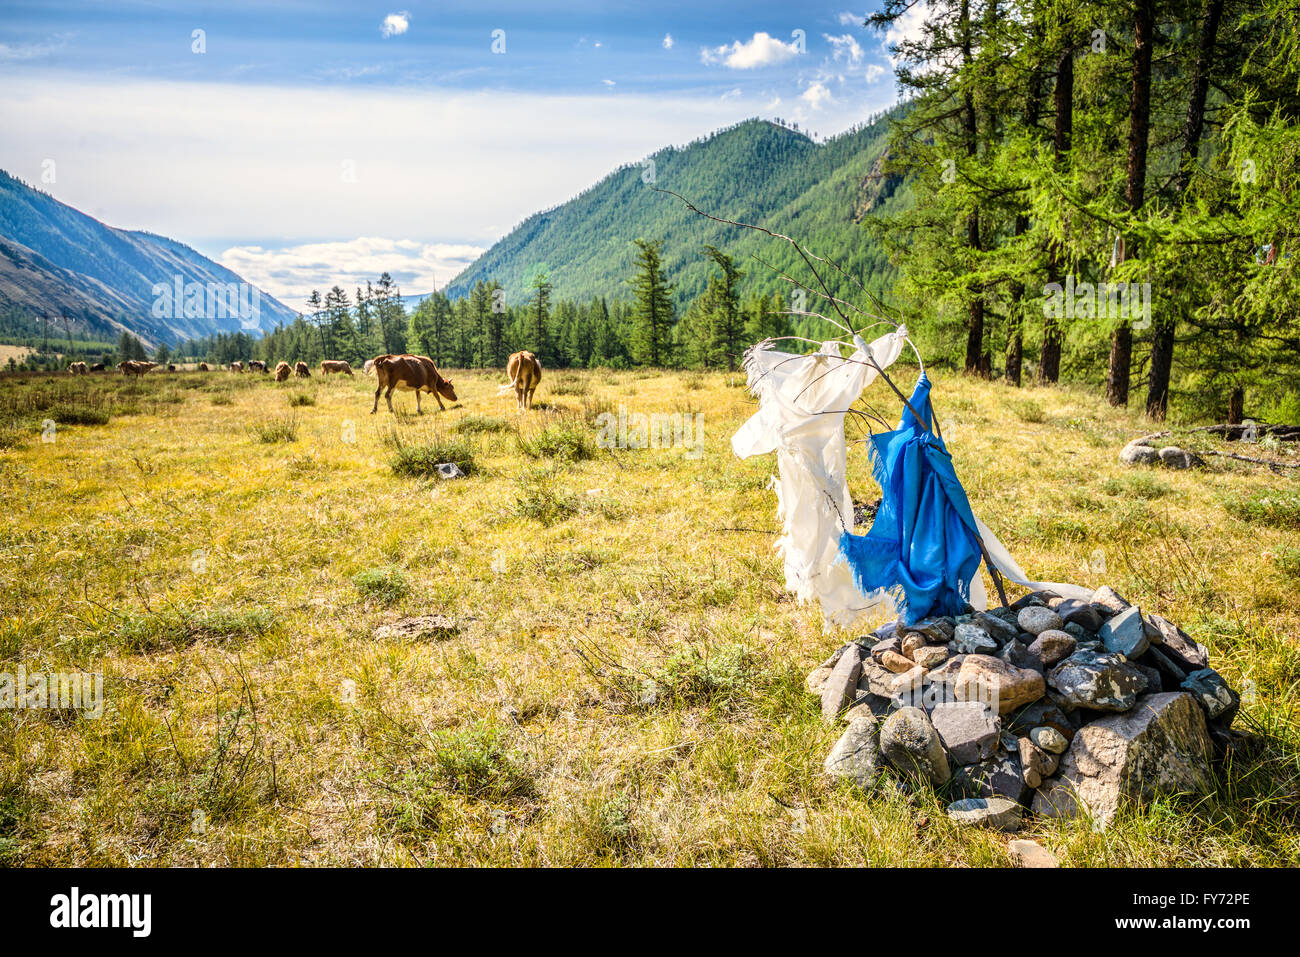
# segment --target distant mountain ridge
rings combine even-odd
[[[700,250],[707,243],[732,254],[747,275],[741,287],[749,293],[791,289],[775,272],[750,258],[753,253],[782,271],[797,268],[796,253],[788,246],[752,231],[716,223],[687,211],[681,201],[651,186],[674,191],[715,216],[761,225],[797,238],[822,255],[830,256],[863,284],[878,287],[892,281],[893,271],[882,249],[870,241],[860,224],[864,216],[893,211],[911,200],[898,179],[882,175],[881,159],[887,145],[887,115],[818,144],[796,130],[763,120],[747,120],[679,148],[667,147],[639,162],[622,166],[571,200],[528,217],[450,282],[446,291],[453,297],[465,296],[480,279],[502,283],[509,303],[526,301],[532,278],[539,270],[548,273],[556,297],[578,299],[627,296],[626,280],[634,273],[635,239],[664,239],[663,264],[682,304],[704,290],[711,267]]]
[[[78,338],[115,338],[125,329],[152,346],[224,331],[244,331],[257,334],[294,319],[296,313],[231,271],[180,242],[148,232],[112,228],[0,170],[0,332],[30,335],[48,319],[60,331],[75,330]],[[182,294],[176,302],[177,276]]]

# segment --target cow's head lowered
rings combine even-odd
[[[436,387],[438,394],[450,401],[458,401],[452,382],[439,374]]]

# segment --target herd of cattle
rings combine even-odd
[[[380,393],[384,393],[389,410],[393,411],[391,396],[394,390],[415,392],[418,413],[422,415],[421,392],[427,392],[437,400],[440,411],[447,409],[442,400],[458,401],[451,381],[442,375],[430,357],[407,354],[387,354],[367,360],[363,372],[377,379],[372,415],[377,412]],[[541,378],[541,365],[534,352],[522,351],[510,355],[507,366],[510,383],[500,389],[500,394],[515,393],[518,410],[531,410],[533,395]],[[283,382],[291,377],[308,378],[313,374],[305,362],[297,361],[293,366],[281,360],[274,369],[274,381]],[[124,376],[140,377],[159,367],[158,363],[125,359],[116,366]],[[341,360],[323,360],[320,365],[321,375],[343,374],[353,378],[354,374],[349,362]],[[267,362],[251,360],[246,364],[241,361],[231,362],[227,368],[232,373],[256,372],[269,373]],[[75,376],[106,370],[103,362],[88,366],[83,360],[69,363],[68,372]],[[204,362],[197,366],[199,372],[212,371],[208,363]],[[178,371],[173,363],[165,366],[168,372]]]

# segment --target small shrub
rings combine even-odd
[[[519,480],[520,490],[513,503],[513,513],[519,516],[536,520],[547,526],[555,524],[577,514],[579,509],[576,497],[559,486],[555,469],[534,469],[524,473]]]
[[[56,405],[46,409],[44,415],[60,425],[106,425],[110,420],[110,414],[101,408],[90,406],[66,405]]]
[[[586,395],[589,390],[589,385],[586,379],[571,373],[562,373],[552,377],[549,390],[553,395]]]
[[[0,424],[0,450],[16,449],[26,443],[27,434],[14,424]]]
[[[1300,579],[1300,548],[1283,547],[1275,551],[1273,555],[1274,564],[1285,574],[1296,579]]]
[[[377,600],[385,604],[392,604],[408,596],[411,590],[410,580],[400,568],[390,566],[385,568],[367,569],[354,575],[352,581],[357,590],[363,597]]]
[[[480,722],[466,729],[441,733],[432,746],[435,760],[449,787],[474,798],[500,800],[529,797],[534,793],[535,784],[525,756],[511,748],[504,732],[499,729]]]
[[[688,705],[708,703],[720,699],[731,699],[746,689],[750,683],[750,665],[747,651],[741,646],[732,644],[701,650],[694,646],[675,652],[653,677],[657,685],[678,701]]]
[[[190,645],[200,640],[225,641],[259,636],[269,631],[275,623],[275,616],[271,610],[261,607],[238,609],[221,606],[202,610],[187,607],[170,607],[161,612],[123,618],[113,628],[114,634],[129,651],[144,653]]]
[[[467,477],[475,471],[475,445],[467,439],[445,439],[437,436],[426,442],[410,441],[394,429],[384,440],[395,451],[389,462],[395,474],[415,478],[438,478],[438,465],[453,462]]]
[[[303,393],[293,393],[288,396],[288,403],[290,407],[296,407],[313,406],[317,403],[315,397],[309,394]]]
[[[1231,515],[1245,522],[1279,528],[1300,529],[1300,493],[1270,492],[1227,499],[1223,502],[1224,507]]]
[[[1047,418],[1045,411],[1034,401],[1026,399],[1011,403],[1011,409],[1018,418],[1027,423],[1044,423]]]
[[[471,414],[466,416],[456,424],[455,430],[460,433],[468,435],[487,434],[511,431],[513,426],[505,420],[497,417]]]
[[[576,461],[591,458],[595,451],[595,442],[590,430],[582,423],[574,419],[563,419],[541,430],[532,438],[520,437],[519,444],[522,451],[532,458],[551,458],[566,462]]]
[[[212,405],[221,406],[233,405],[233,400],[231,396],[224,393],[213,395],[210,401]]]
[[[1153,476],[1142,473],[1136,473],[1120,478],[1108,479],[1102,483],[1101,489],[1106,495],[1133,497],[1150,500],[1163,497],[1173,491],[1170,487]]]
[[[288,416],[276,417],[250,426],[250,431],[263,443],[291,442],[298,440],[298,422],[296,414]]]

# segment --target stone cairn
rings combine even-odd
[[[910,783],[925,782],[957,798],[946,810],[954,822],[1016,831],[1027,809],[1041,816],[1065,817],[1086,814],[1104,828],[1125,800],[1140,802],[1160,793],[1204,793],[1214,788],[1214,750],[1227,748],[1240,697],[1209,664],[1206,649],[1169,621],[1130,604],[1109,587],[1101,587],[1088,603],[1041,591],[1026,594],[1009,607],[927,619],[909,627],[893,622],[840,648],[807,677],[807,690],[820,697],[824,721],[849,724],[824,762],[825,774],[871,789],[889,782],[888,768]]]

